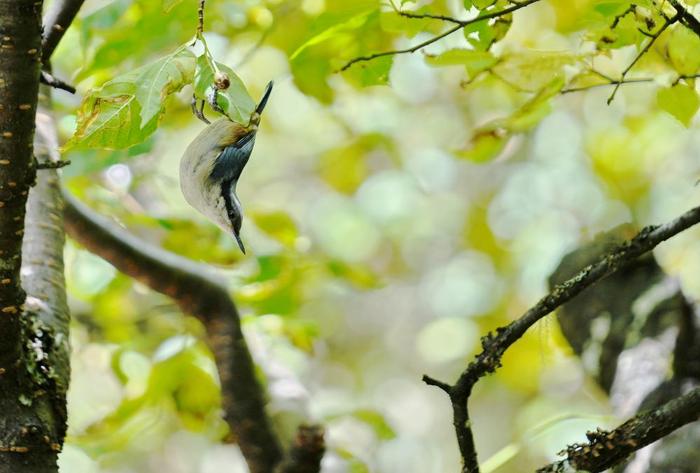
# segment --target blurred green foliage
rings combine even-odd
[[[244,316],[244,329],[265,382],[276,427],[288,436],[302,420],[327,426],[327,472],[457,472],[459,462],[446,398],[419,381],[423,372],[452,381],[478,349],[480,335],[515,318],[544,293],[547,277],[564,254],[600,231],[630,220],[659,223],[698,201],[697,113],[698,36],[679,23],[669,26],[632,69],[610,105],[606,103],[622,73],[673,12],[669,4],[652,1],[542,0],[503,17],[474,23],[414,53],[382,56],[338,72],[352,58],[415,46],[455,25],[438,19],[403,17],[392,5],[376,0],[207,0],[203,43],[191,46],[198,20],[195,1],[89,0],[55,54],[55,73],[77,84],[80,98],[54,93],[60,132],[71,165],[63,172],[69,190],[134,233],[188,258],[214,265],[230,282],[231,293]],[[110,265],[70,244],[66,252],[68,285],[74,321],[74,378],[70,394],[70,443],[61,460],[65,472],[183,472],[246,471],[236,447],[217,447],[226,430],[220,418],[218,379],[199,324],[163,297],[117,273]],[[477,389],[472,405],[478,449],[492,472],[532,471],[591,427],[613,422],[606,399],[580,368],[552,320],[538,326],[506,354],[502,369]],[[252,250],[242,257],[234,241],[186,206],[177,186],[178,159],[202,126],[189,110],[193,94],[204,99],[214,77],[214,62],[233,82],[219,103],[233,119],[245,124],[266,83],[274,78],[276,86],[262,120],[255,150],[237,189],[245,209],[244,238]],[[678,276],[688,294],[700,295],[700,244],[694,231],[658,250],[665,271]],[[463,21],[514,5],[506,1],[437,1],[400,1],[396,7],[416,14],[445,15]]]

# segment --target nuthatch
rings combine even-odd
[[[240,176],[252,152],[261,115],[272,90],[272,81],[267,86],[260,102],[253,113],[247,126],[240,125],[225,117],[215,121],[205,128],[186,149],[180,164],[180,186],[187,202],[225,231],[231,232],[236,239],[241,250],[245,255],[245,248],[239,236],[242,222],[242,208],[235,191]]]

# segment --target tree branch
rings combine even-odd
[[[49,86],[53,88],[60,89],[68,92],[74,95],[76,91],[75,87],[55,77],[50,73],[45,70],[42,70],[40,79],[42,83]]]
[[[456,18],[444,15],[440,15],[425,13],[420,14],[398,10],[397,8],[396,13],[401,16],[412,19],[432,19],[439,20],[460,25],[462,25],[463,21]]]
[[[3,335],[0,345],[0,368],[17,360],[19,336],[19,312],[25,298],[20,282],[21,250],[26,202],[29,188],[33,181],[33,148],[34,119],[37,103],[39,80],[40,2],[37,7],[32,0],[0,0],[0,22],[3,26],[3,36],[0,51],[0,77],[2,86],[0,90],[0,310],[3,315],[0,319],[0,331]]]
[[[51,7],[45,16],[44,21],[44,34],[42,42],[42,63],[48,64],[53,53],[66,31],[73,21],[85,0],[58,0],[53,2]]]
[[[696,35],[700,36],[700,21],[692,14],[677,0],[669,0],[669,2],[676,11],[680,18],[681,23],[685,26],[692,30]]]
[[[199,0],[198,11],[197,10],[198,18],[196,33],[196,37],[198,38],[202,36],[204,29],[204,24],[205,2],[206,0]]]
[[[535,3],[540,0],[526,0],[499,11],[486,13],[469,20],[460,20],[450,19],[457,23],[455,26],[437,35],[410,48],[380,52],[364,56],[357,57],[347,62],[339,71],[345,71],[356,63],[369,61],[381,57],[415,52],[448,36],[472,24],[503,16],[511,13]],[[438,19],[446,20],[447,17],[443,18],[434,17]]]
[[[653,410],[638,414],[612,431],[597,430],[586,434],[589,441],[587,444],[575,444],[568,446],[564,452],[567,458],[538,469],[537,473],[552,473],[565,471],[568,467],[593,473],[601,472],[615,465],[625,459],[632,453],[662,438],[682,426],[700,419],[700,387],[695,387],[684,395],[680,396]]]
[[[625,79],[626,76],[634,66],[649,50],[662,33],[671,25],[679,20],[681,14],[677,14],[675,17],[666,20],[656,33],[652,34],[649,41],[622,73],[620,79],[616,84],[611,94],[607,100],[608,105],[612,102],[621,84]]]
[[[602,77],[607,81],[580,87],[574,87],[560,90],[560,95],[584,91],[596,88],[612,86],[618,86],[628,84],[635,84],[656,82],[656,79],[649,77],[637,78],[621,80],[617,80],[606,77]],[[688,80],[700,78],[700,74],[692,74],[690,75],[679,75],[672,84],[674,85],[682,80]]]
[[[318,473],[321,469],[321,461],[325,451],[324,434],[322,427],[318,426],[307,426],[303,425],[298,428],[296,437],[288,455],[284,462],[275,470],[275,473]]]
[[[498,328],[495,333],[489,333],[481,339],[483,351],[477,355],[448,391],[453,409],[453,419],[461,455],[464,462],[463,473],[478,473],[479,470],[468,410],[468,401],[474,386],[480,379],[500,367],[502,357],[506,350],[525,334],[528,329],[538,321],[597,281],[618,270],[654,248],[662,242],[700,222],[700,207],[695,207],[665,225],[646,227],[632,239],[620,245],[594,263],[585,267],[573,277],[558,285],[546,296],[519,318],[506,326]]]
[[[203,324],[207,331],[210,347],[214,355],[220,377],[225,418],[235,436],[252,473],[270,473],[282,458],[282,450],[265,411],[265,403],[262,386],[255,375],[255,367],[241,330],[239,314],[223,282],[214,275],[209,268],[142,241],[98,215],[73,197],[66,194],[65,222],[69,235],[88,249],[113,264],[117,269],[153,289],[172,298],[184,311],[197,317]]]
[[[28,354],[30,370],[36,373],[34,381],[42,392],[33,401],[33,408],[39,412],[43,419],[42,426],[52,450],[58,451],[63,444],[67,426],[66,398],[70,377],[69,315],[65,286],[63,255],[65,236],[63,225],[63,201],[60,190],[57,171],[49,170],[37,175],[36,184],[29,193],[23,245],[22,283],[27,292],[27,299],[23,316],[26,346],[35,348]],[[47,110],[40,108],[36,118],[35,152],[42,163],[54,163],[58,158],[58,147],[57,134]],[[46,91],[46,104],[50,105],[50,92]],[[35,347],[41,347],[41,354],[37,356]]]
[[[34,137],[40,75],[41,23],[42,2],[33,0],[0,0],[0,22],[3,32],[0,42],[0,312],[0,394],[0,473],[56,473],[57,454],[62,445],[66,422],[65,395],[68,374],[67,313],[62,275],[62,231],[52,218],[59,208],[49,209],[55,203],[51,200],[51,175],[44,175],[28,198],[30,188],[35,182]],[[41,137],[37,137],[37,148],[41,147]]]
[[[37,162],[36,167],[37,170],[54,169],[59,169],[66,166],[71,164],[71,160],[63,160],[57,159],[57,160]]]

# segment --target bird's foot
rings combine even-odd
[[[198,105],[198,100],[194,94],[192,98],[191,105],[192,111],[195,116],[202,121],[207,124],[211,123],[204,114],[204,108],[205,100],[203,100]]]

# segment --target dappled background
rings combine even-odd
[[[237,189],[245,211],[242,235],[249,252],[243,257],[234,240],[187,206],[179,190],[178,165],[183,150],[204,125],[191,115],[189,86],[170,100],[157,132],[129,150],[67,149],[64,180],[71,192],[133,233],[181,255],[215,266],[226,278],[243,318],[245,332],[266,384],[275,425],[289,440],[300,421],[324,424],[329,452],[323,462],[327,472],[458,472],[459,461],[448,398],[420,381],[423,374],[453,381],[479,347],[480,336],[520,315],[547,291],[547,278],[565,254],[600,232],[625,222],[661,224],[700,201],[699,135],[693,132],[692,113],[659,110],[657,88],[674,80],[661,66],[666,40],[640,64],[655,78],[654,82],[623,85],[609,106],[610,86],[563,94],[525,114],[492,144],[474,133],[491,120],[510,116],[524,104],[523,91],[539,90],[559,74],[570,78],[581,70],[566,54],[582,57],[592,50],[577,21],[594,18],[589,2],[540,2],[515,13],[511,30],[495,47],[500,54],[532,48],[533,63],[508,64],[495,74],[481,74],[439,54],[468,44],[460,32],[419,52],[355,65],[346,74],[334,73],[349,59],[362,54],[418,44],[444,28],[443,23],[401,18],[389,8],[366,14],[377,2],[332,0],[260,1],[208,0],[205,30],[214,57],[235,70],[256,100],[269,80],[275,81],[254,152]],[[61,459],[62,471],[74,473],[204,473],[247,470],[235,445],[220,445],[227,427],[220,417],[216,368],[203,341],[203,327],[164,297],[118,273],[112,266],[71,243],[66,250],[67,278],[72,313],[73,377],[69,400],[69,439]],[[569,442],[584,440],[586,429],[619,424],[603,391],[590,380],[550,317],[507,352],[502,369],[479,385],[471,402],[474,431],[484,471],[515,472],[531,470],[551,460]],[[192,38],[196,24],[196,1],[89,1],[55,54],[54,70],[79,87],[76,97],[54,93],[61,136],[66,141],[76,128],[75,111],[87,90],[172,51]],[[665,271],[678,278],[689,299],[700,297],[700,247],[697,230],[690,230],[654,252]],[[633,45],[595,59],[597,69],[615,77],[636,56]],[[463,2],[435,1],[430,10],[466,18]],[[556,64],[556,71],[543,66],[542,57]]]

